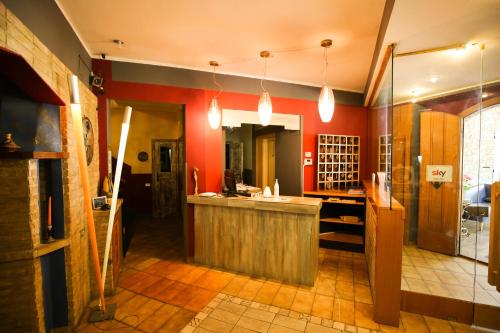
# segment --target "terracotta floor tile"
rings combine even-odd
[[[406,332],[413,333],[428,333],[429,331],[423,316],[416,314],[403,311],[401,311],[401,320],[405,329]]]
[[[134,268],[140,271],[143,271],[153,264],[160,261],[160,259],[156,258],[149,258],[141,262],[134,266]]]
[[[356,326],[377,330],[379,329],[379,325],[373,321],[374,315],[374,306],[370,304],[361,303],[359,302],[355,302],[355,322]]]
[[[317,285],[316,292],[323,295],[330,296],[334,296],[335,294],[335,285],[336,281],[332,279],[327,278],[323,276],[319,276],[317,280],[316,285]]]
[[[380,331],[384,333],[404,333],[405,331],[402,322],[400,321],[399,327],[395,327],[381,324],[379,325],[380,327]]]
[[[255,298],[254,297],[254,301],[265,304],[270,304],[273,302],[274,298],[280,287],[280,284],[275,283],[266,281],[258,292]]]
[[[354,300],[354,287],[353,283],[339,280],[336,281],[335,292],[335,297],[337,298],[341,298],[347,300]]]
[[[175,312],[157,332],[160,333],[169,333],[178,332],[184,328],[191,320],[196,314],[188,310],[180,309],[179,311]]]
[[[300,290],[298,290],[295,296],[293,303],[292,302],[291,310],[294,311],[302,313],[310,314],[312,309],[312,305],[314,301],[315,294],[313,293]]]
[[[221,292],[230,295],[235,296],[239,295],[238,294],[244,286],[249,280],[250,279],[249,277],[241,276],[235,276],[229,283]]]
[[[238,294],[238,297],[248,300],[253,300],[264,283],[261,281],[249,279],[247,282],[243,287]]]
[[[476,333],[477,331],[469,325],[455,322],[449,322],[449,323],[453,328],[455,332],[456,333]]]
[[[140,295],[136,295],[127,301],[117,308],[115,315],[115,318],[120,321],[122,321],[126,318],[131,316],[135,316],[135,314],[141,306],[142,306],[150,299],[148,298]]]
[[[453,333],[454,331],[452,327],[449,323],[448,321],[436,318],[424,316],[424,319],[431,333]]]
[[[208,271],[201,275],[194,283],[194,285],[207,289],[215,291],[220,291],[233,279],[233,275],[226,273],[221,272],[212,270],[208,270]]]
[[[169,261],[166,261],[162,260],[151,265],[146,269],[143,271],[146,273],[157,275],[164,277],[166,277],[166,276],[168,272],[168,266],[173,262]]]
[[[119,306],[124,303],[128,300],[135,296],[136,294],[128,290],[124,289],[123,290],[114,295],[105,301],[110,304],[113,303],[114,303],[118,306]]]
[[[314,300],[312,307],[311,314],[315,316],[328,319],[332,319],[333,303],[334,298],[330,296],[326,296],[318,294],[316,294]]]
[[[167,303],[185,289],[188,285],[178,282],[174,282],[155,296],[155,298],[163,302]]]
[[[369,285],[369,280],[368,273],[365,271],[354,271],[354,282],[366,285]]]
[[[183,307],[199,293],[199,292],[204,289],[189,285],[185,285],[185,287],[181,290],[173,297],[168,301],[168,303],[176,306]]]
[[[337,272],[336,279],[338,281],[344,281],[348,282],[353,283],[353,270],[350,268],[339,268]]]
[[[272,302],[272,305],[282,308],[286,309],[290,309],[291,306],[293,302],[297,289],[296,287],[291,287],[283,285],[281,285]]]
[[[155,313],[163,304],[163,303],[153,299],[148,299],[148,301],[139,307],[133,314],[133,316],[129,316],[122,319],[122,323],[123,322],[131,326],[136,327],[146,319]]]
[[[160,295],[175,282],[173,281],[162,278],[161,280],[145,289],[142,293],[144,295],[153,298],[159,299],[159,295]]]
[[[355,284],[354,287],[354,294],[355,292],[354,298],[356,302],[361,302],[369,304],[373,304],[371,291],[370,287],[365,285],[359,284]]]
[[[332,318],[333,320],[353,325],[355,322],[355,313],[354,302],[345,299],[335,298],[333,302],[333,307]]]
[[[195,268],[182,277],[178,279],[178,281],[184,283],[188,284],[192,284],[202,275],[208,271],[208,269],[204,267],[195,267]]]
[[[181,308],[179,308],[169,304],[163,304],[159,309],[150,316],[143,321],[138,327],[139,329],[149,333],[150,332],[155,332],[176,312]]]
[[[154,275],[146,274],[143,279],[142,279],[128,288],[132,291],[133,291],[137,293],[143,293],[144,290],[157,283],[162,279],[161,277]]]
[[[178,280],[187,275],[190,271],[194,270],[194,266],[183,263],[171,263],[173,264],[169,265],[165,277],[171,280]]]
[[[213,298],[217,295],[217,292],[203,289],[200,289],[196,295],[191,299],[187,302],[184,308],[194,312],[200,312],[207,304],[211,302]]]
[[[138,271],[132,274],[123,279],[120,279],[119,285],[120,287],[128,289],[135,284],[148,277],[149,275],[143,272]]]

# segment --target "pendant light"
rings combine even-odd
[[[217,98],[223,91],[222,86],[216,81],[215,74],[216,68],[220,65],[215,61],[210,61],[209,64],[213,69],[213,80],[214,84],[219,88],[219,92],[212,98],[209,105],[208,114],[208,119],[210,127],[215,130],[219,128],[221,123],[221,110],[218,103]]]
[[[327,79],[328,63],[327,50],[332,44],[332,40],[328,39],[321,41],[321,45],[324,49],[324,57],[325,63],[324,74],[324,78],[323,83],[318,102],[318,109],[320,117],[322,122],[326,123],[330,122],[333,116],[334,112],[335,102],[334,95],[332,90],[326,83]]]
[[[263,85],[263,81],[265,80],[267,72],[267,60],[270,56],[270,51],[260,51],[260,57],[264,59],[264,74],[261,80],[261,87],[263,91],[260,97],[258,105],[258,114],[260,121],[263,126],[266,126],[270,124],[272,116],[272,105],[270,96],[268,92]]]

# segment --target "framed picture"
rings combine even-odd
[[[100,197],[96,197],[92,198],[92,206],[94,210],[98,210],[99,209],[106,204],[107,204],[107,197],[105,196],[98,196]]]

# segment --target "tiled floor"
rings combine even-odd
[[[461,257],[454,257],[417,248],[416,246],[405,246],[403,256],[402,289],[422,293],[471,301],[475,298],[476,303],[500,306],[500,295],[493,286],[489,285],[487,281],[487,266],[479,262],[475,268],[474,261]],[[474,273],[476,269],[476,282],[474,286]]]
[[[474,331],[468,326],[402,312],[400,329],[379,325],[373,321],[373,305],[365,259],[362,254],[331,250],[320,250],[320,270],[314,286],[291,285],[268,279],[247,276],[182,262],[182,252],[181,229],[162,221],[163,223],[143,221],[133,239],[128,253],[124,261],[117,294],[109,299],[109,303],[117,303],[116,320],[94,324],[88,324],[85,317],[78,332],[100,332],[109,330],[123,332],[177,332],[181,331],[212,332],[334,332],[354,330],[358,332],[378,331],[391,332],[446,332],[438,329],[444,327],[449,331]]]
[[[483,262],[488,263],[489,259],[489,242],[490,226],[489,217],[484,217],[482,224],[482,231],[479,222],[469,220],[463,223],[463,226],[467,228],[468,232],[467,234],[461,234],[460,245],[460,254],[473,259],[477,256],[478,260]]]

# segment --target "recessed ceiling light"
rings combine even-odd
[[[417,101],[417,100],[418,99],[414,98],[410,101],[415,104]]]
[[[484,92],[485,93],[482,93],[481,97],[483,98],[487,98],[488,97],[488,93]]]
[[[436,76],[434,76],[430,78],[430,81],[433,83],[435,83],[440,79]]]

